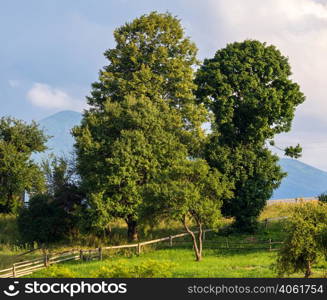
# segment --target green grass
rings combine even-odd
[[[203,260],[199,262],[194,261],[194,252],[190,249],[180,249],[163,249],[146,253],[139,256],[132,256],[129,258],[116,257],[107,259],[103,261],[64,263],[63,266],[78,277],[84,278],[95,277],[97,272],[101,267],[117,263],[126,262],[130,265],[137,265],[148,260],[153,259],[157,261],[169,261],[173,263],[172,272],[172,277],[177,278],[204,278],[213,277],[217,278],[221,277],[240,278],[245,277],[256,278],[277,277],[271,265],[275,262],[276,256],[276,252],[260,251],[244,251],[237,253],[224,253],[220,251],[211,249],[205,250]],[[313,269],[315,277],[322,277],[327,266],[326,263],[321,262]],[[42,270],[34,273],[31,277],[36,278],[49,277],[50,270]],[[292,277],[303,277],[303,274],[296,274]]]
[[[203,261],[195,262],[193,250],[188,237],[175,240],[173,248],[167,248],[167,244],[159,246],[155,245],[145,247],[143,253],[139,256],[135,256],[135,249],[126,249],[118,251],[104,252],[104,261],[63,263],[59,265],[65,267],[77,277],[93,277],[100,267],[112,264],[118,264],[123,261],[130,265],[137,265],[148,260],[173,262],[172,277],[231,277],[235,278],[242,277],[277,277],[271,265],[276,261],[277,253],[259,249],[246,250],[242,249],[236,250],[224,250],[214,249],[215,245],[208,243],[213,241],[221,246],[241,242],[253,242],[258,243],[262,241],[282,241],[285,236],[283,221],[274,221],[269,223],[267,229],[262,222],[258,232],[252,235],[235,233],[227,226],[218,232],[207,232]],[[123,222],[112,224],[112,235],[105,241],[83,237],[84,239],[51,246],[51,251],[56,252],[65,250],[75,247],[96,247],[102,245],[114,245],[126,243],[126,228]],[[140,240],[144,241],[166,236],[184,231],[180,224],[175,222],[167,223],[163,222],[154,228],[145,225],[140,228]],[[264,208],[259,220],[288,216],[295,204],[275,204]],[[0,269],[9,265],[15,261],[14,255],[22,253],[26,249],[19,249],[11,244],[0,245]],[[0,216],[0,226],[6,229],[0,235],[4,237],[12,232],[14,238],[10,241],[7,237],[7,243],[13,243],[16,237],[15,220],[13,216]],[[323,277],[327,268],[327,263],[321,259],[314,267],[314,277]],[[49,277],[50,269],[33,273],[30,277]],[[42,254],[39,250],[23,258],[30,259]],[[237,245],[236,247],[265,247],[269,245]],[[303,274],[293,274],[292,277],[303,277]],[[226,225],[230,224],[232,220],[225,221]],[[189,241],[184,244],[178,241]]]

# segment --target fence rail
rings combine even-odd
[[[63,252],[50,254],[46,252],[42,257],[15,263],[9,268],[0,270],[0,278],[14,278],[29,275],[38,270],[44,269],[51,265],[67,261],[79,260],[86,261],[97,259],[98,260],[102,260],[103,250],[132,248],[136,248],[137,254],[140,255],[144,246],[162,242],[169,241],[169,246],[172,247],[174,243],[188,243],[192,241],[175,241],[173,240],[185,236],[189,236],[189,233],[182,233],[180,234],[172,235],[163,238],[132,244],[102,247],[94,249],[73,249]],[[237,242],[230,242],[227,238],[225,242],[207,241],[204,244],[216,245],[218,246],[213,249],[244,250],[250,250],[259,249],[271,251],[275,251],[279,249],[273,247],[273,245],[283,244],[283,242],[269,240],[265,241]],[[250,247],[246,248],[242,247],[236,247],[239,245],[250,245],[269,245],[269,247]],[[205,233],[213,230],[208,229],[203,231],[203,239],[205,240]]]

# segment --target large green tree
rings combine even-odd
[[[284,174],[276,164],[278,159],[266,149],[266,144],[269,140],[273,144],[273,139],[276,134],[289,131],[296,107],[304,101],[304,96],[300,90],[299,86],[290,79],[291,69],[287,58],[274,46],[269,46],[256,40],[248,40],[229,44],[226,48],[218,50],[212,59],[206,59],[197,73],[195,82],[197,86],[196,94],[198,102],[205,104],[214,115],[214,120],[212,124],[212,132],[206,152],[206,158],[211,165],[216,167],[223,172],[229,171],[232,180],[235,184],[234,199],[224,202],[223,210],[236,218],[236,225],[242,229],[253,229],[253,221],[258,215],[275,188],[279,185]],[[286,154],[296,157],[302,149],[298,146],[286,148]]]
[[[178,137],[178,129],[183,125],[180,115],[165,102],[161,99],[161,105],[155,104],[146,97],[140,97],[136,99],[132,96],[127,96],[125,100],[117,103],[108,101],[102,111],[93,111],[85,114],[81,126],[74,129],[76,139],[77,159],[82,181],[82,186],[87,191],[89,208],[89,219],[95,229],[105,229],[113,218],[121,218],[125,220],[128,226],[128,237],[132,240],[137,239],[137,224],[139,220],[139,207],[143,200],[145,186],[151,182],[164,170],[179,160],[187,156],[186,146],[181,143]]]
[[[119,217],[127,220],[129,239],[136,239],[136,228],[138,220],[138,208],[142,198],[142,187],[155,177],[158,172],[173,163],[174,159],[190,156],[195,157],[200,155],[204,138],[204,133],[201,126],[208,116],[203,105],[196,105],[194,95],[193,68],[196,63],[196,47],[184,34],[180,21],[168,13],[161,14],[154,12],[125,24],[114,32],[116,47],[104,52],[109,64],[100,71],[99,81],[93,84],[91,94],[87,99],[90,108],[84,115],[82,125],[74,130],[76,142],[78,169],[90,203],[90,212],[97,227],[104,228],[111,217]]]
[[[46,148],[45,143],[47,138],[34,122],[28,124],[10,117],[4,117],[0,119],[0,209],[4,212],[11,212],[21,205],[24,192],[26,191],[32,194],[43,189],[44,185],[43,175],[40,169],[31,159],[32,153],[43,152]]]

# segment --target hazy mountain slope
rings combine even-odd
[[[47,144],[48,148],[49,148],[46,152],[36,156],[36,159],[39,161],[41,157],[46,157],[48,153],[53,153],[57,155],[68,154],[73,150],[73,146],[74,140],[70,132],[72,128],[80,123],[82,116],[80,113],[73,111],[62,111],[43,119],[39,121],[40,128],[44,130],[47,135],[51,136]]]
[[[303,163],[294,159],[288,159],[282,158],[279,163],[284,171],[288,173],[288,177],[284,178],[279,188],[274,192],[273,199],[285,198],[306,197],[317,196],[323,192],[327,191],[327,172],[320,170],[309,165]]]

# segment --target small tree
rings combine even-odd
[[[287,219],[286,226],[287,237],[283,246],[279,252],[276,265],[278,274],[280,276],[297,272],[303,272],[306,279],[312,275],[312,265],[316,262],[318,257],[322,254],[322,245],[326,246],[321,238],[319,238],[322,228],[326,228],[327,222],[327,207],[325,204],[303,203],[295,208],[291,216]]]
[[[211,170],[206,162],[202,160],[186,160],[174,166],[164,174],[159,183],[149,185],[146,191],[147,195],[144,211],[146,215],[153,220],[154,216],[159,216],[180,221],[192,238],[196,261],[200,261],[202,258],[203,233],[204,227],[216,228],[219,224],[221,220],[221,214],[220,210],[222,203],[222,199],[231,197],[230,185],[220,173],[216,170]],[[193,228],[197,229],[198,233],[195,232]]]

